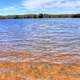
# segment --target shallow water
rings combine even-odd
[[[55,19],[10,19],[0,20],[0,51],[13,51],[20,52],[35,53],[39,54],[40,53],[45,54],[43,53],[50,54],[67,53],[71,54],[75,53],[77,53],[75,54],[80,53],[80,19],[60,18],[61,19],[56,18],[58,19],[53,18]]]

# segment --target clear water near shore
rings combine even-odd
[[[14,51],[19,52],[36,53],[48,54],[52,53],[50,54],[66,53],[71,53],[69,54],[74,53],[80,53],[80,19],[60,18],[61,19],[56,18],[58,19],[53,18],[55,19],[10,19],[0,20],[0,51]]]

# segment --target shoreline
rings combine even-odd
[[[0,15],[0,19],[20,19],[31,18],[35,19],[40,18],[38,19],[43,18],[80,18],[80,13],[78,14],[49,14],[41,13],[39,14],[29,14],[17,15],[19,14],[15,15]]]

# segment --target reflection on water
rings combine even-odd
[[[80,53],[80,19],[17,19],[19,20],[12,19],[10,19],[5,20],[0,20],[0,51],[15,51],[20,52],[37,53],[44,53],[48,54],[53,53],[53,54],[58,53]]]

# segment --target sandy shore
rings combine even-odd
[[[80,55],[74,54],[75,55],[64,54],[56,56],[52,56],[52,57],[47,55],[41,56],[43,55],[35,56],[34,54],[34,56],[30,54],[20,53],[21,54],[11,53],[7,54],[4,53],[0,54],[0,57],[3,58],[9,56],[7,57],[13,56],[10,58],[14,57],[16,57],[10,60],[12,61],[8,60],[7,62],[7,59],[0,60],[0,80],[80,80]],[[29,60],[25,59],[27,58],[32,58]],[[4,54],[6,55],[1,55]]]

